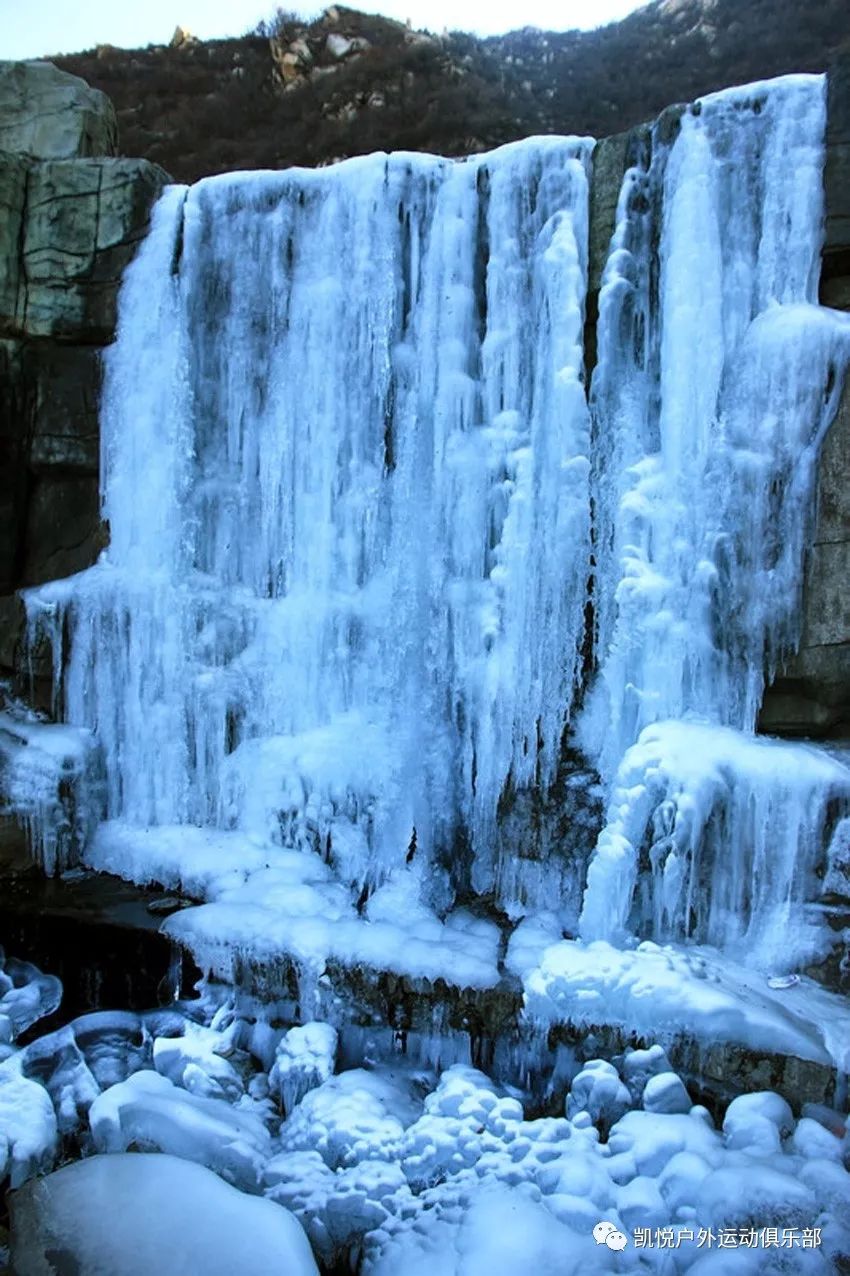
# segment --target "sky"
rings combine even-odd
[[[29,58],[90,48],[99,43],[128,47],[167,43],[178,23],[201,38],[243,34],[279,7],[275,0],[39,0],[37,0],[0,0],[0,58]],[[552,29],[591,28],[622,17],[641,5],[632,0],[419,0],[380,0],[372,5],[368,0],[348,0],[349,7],[358,7],[440,32],[444,27],[465,29],[481,34],[497,34],[526,24]],[[305,0],[304,8],[291,0],[280,7],[293,8],[308,17],[317,15],[326,5]]]

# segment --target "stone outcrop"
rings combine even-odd
[[[37,159],[61,159],[115,155],[117,150],[117,126],[113,105],[105,94],[92,88],[81,79],[61,71],[48,62],[31,61],[27,62],[0,62],[0,150],[27,155]]]
[[[122,273],[147,229],[151,207],[168,178],[164,171],[147,161],[113,157],[117,142],[114,113],[107,97],[47,63],[0,63],[0,470],[0,674],[8,673],[20,654],[20,610],[12,591],[84,569],[93,562],[103,544],[99,514],[99,449],[97,411],[101,374],[100,349],[114,338],[118,289]]]
[[[31,166],[26,180],[26,215],[23,220],[20,279],[13,329],[22,335],[84,342],[107,343],[115,332],[117,291],[122,273],[146,227],[151,206],[167,179],[163,171],[145,160],[126,159],[45,161]]]

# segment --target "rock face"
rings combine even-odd
[[[45,162],[33,166],[28,175],[26,214],[23,230],[23,253],[15,327],[25,335],[83,342],[107,343],[115,331],[117,291],[121,275],[147,225],[149,210],[167,178],[162,170],[144,160],[90,159]]]
[[[20,610],[9,597],[15,589],[78,571],[91,564],[102,546],[99,515],[97,404],[100,386],[100,348],[114,337],[119,278],[146,230],[152,205],[168,178],[164,171],[146,161],[114,158],[117,140],[114,112],[108,98],[48,63],[0,63],[0,449],[0,613],[5,631],[0,649],[0,672],[7,672],[19,656]]]
[[[115,155],[117,148],[117,126],[113,106],[104,93],[92,88],[81,79],[60,70],[48,62],[32,61],[28,62],[0,62],[0,150],[28,155],[37,159],[59,159]]]

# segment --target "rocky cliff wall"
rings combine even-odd
[[[122,273],[147,228],[151,207],[168,178],[164,171],[148,161],[116,158],[117,137],[114,113],[107,97],[47,63],[0,63],[0,673],[15,666],[20,634],[20,610],[13,591],[79,570],[93,562],[102,544],[99,522],[97,411],[101,349],[114,337],[117,293]]]

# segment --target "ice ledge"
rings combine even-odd
[[[459,908],[442,920],[420,900],[420,880],[414,869],[395,870],[359,913],[348,890],[316,854],[259,845],[243,834],[179,826],[141,830],[117,822],[101,825],[85,858],[88,867],[143,884],[156,882],[170,890],[179,890],[203,902],[166,920],[163,932],[191,953],[201,968],[219,979],[234,982],[247,971],[293,964],[300,972],[317,980],[329,965],[370,970],[432,983],[441,980],[449,987],[477,991],[495,988],[502,978],[499,968],[500,931],[496,925]]]
[[[542,918],[520,924],[508,949],[507,968],[523,981],[524,1015],[533,1022],[551,1027],[566,1024],[583,1029],[608,1027],[669,1043],[686,1036],[707,1049],[720,1043],[754,1053],[793,1057],[846,1074],[850,1069],[850,1001],[802,976],[788,987],[772,987],[765,974],[732,962],[707,947],[660,946],[647,941],[632,949],[618,949],[604,941],[582,942],[558,939],[553,925]]]

